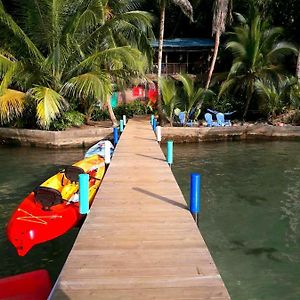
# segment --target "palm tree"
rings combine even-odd
[[[160,16],[159,37],[158,58],[158,82],[161,76],[162,64],[163,41],[164,37],[165,12],[167,7],[171,3],[175,4],[175,5],[179,6],[183,13],[193,22],[193,8],[191,4],[188,0],[158,0],[160,9]],[[160,90],[158,87],[158,111],[161,122],[163,119],[163,115],[161,101]]]
[[[248,22],[242,15],[237,14],[241,25],[237,26],[231,34],[231,38],[227,44],[226,48],[231,50],[234,58],[232,66],[227,77],[226,81],[222,83],[219,96],[229,90],[236,92],[241,91],[244,95],[246,100],[243,117],[245,118],[252,98],[255,90],[255,83],[258,79],[269,80],[279,80],[284,72],[284,68],[280,65],[280,58],[290,53],[297,53],[297,49],[291,44],[284,42],[279,42],[279,37],[282,32],[282,28],[269,28],[253,8]]]
[[[170,124],[170,126],[173,126],[174,110],[179,103],[179,100],[177,96],[177,91],[174,79],[169,77],[161,77],[159,83],[161,90],[163,106],[163,110]]]
[[[180,82],[181,81],[183,85],[183,89],[185,97],[183,103],[185,113],[186,112],[185,116],[187,121],[192,111],[195,111],[195,115],[198,116],[201,110],[201,107],[204,100],[209,98],[210,97],[214,94],[211,90],[202,88],[203,87],[196,87],[195,82],[189,75],[185,74],[181,74],[177,76]]]
[[[94,105],[99,101],[105,102],[112,90],[113,81],[143,76],[147,63],[140,50],[150,56],[151,50],[148,40],[148,36],[153,36],[151,30],[151,18],[148,13],[132,9],[137,7],[137,1],[129,0],[116,1],[102,0],[78,1],[64,0],[59,0],[51,2],[42,0],[25,1],[20,9],[22,17],[17,24],[10,15],[6,13],[0,0],[0,24],[5,30],[5,34],[0,37],[4,40],[0,48],[0,78],[2,79],[0,89],[0,122],[7,122],[15,115],[20,115],[25,102],[29,99],[36,102],[36,109],[37,121],[42,128],[48,128],[52,120],[58,117],[63,110],[68,106],[68,100],[72,99],[82,104],[88,121]],[[116,122],[111,109],[111,119]]]
[[[300,84],[300,48],[298,51],[298,57],[297,61],[296,74],[299,84]]]
[[[229,10],[229,6],[231,6],[231,0],[216,0],[214,4],[213,22],[212,25],[212,34],[215,35],[215,42],[213,55],[206,85],[205,89],[209,88],[212,76],[214,70],[217,57],[219,48],[221,34],[225,32],[225,27],[228,17],[228,10],[232,11],[231,10],[231,7]],[[229,13],[231,21],[231,12],[230,15]]]

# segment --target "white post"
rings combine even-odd
[[[126,126],[126,115],[123,115],[123,125]]]
[[[110,151],[110,147],[111,149],[110,144],[112,144],[108,141],[105,141],[104,149],[105,153],[104,154],[105,164],[109,164],[110,162],[110,156],[111,158]]]
[[[157,126],[156,128],[156,132],[157,142],[160,143],[161,141],[161,126]]]

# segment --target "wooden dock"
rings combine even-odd
[[[129,121],[115,151],[114,156],[88,216],[85,221],[49,299],[98,299],[126,299],[130,300],[159,299],[211,299],[218,300],[230,298],[206,245],[187,207],[185,200],[157,142],[148,120],[142,119],[134,119]]]

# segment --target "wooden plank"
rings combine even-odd
[[[196,225],[187,209],[187,205],[171,170],[165,161],[164,155],[155,140],[155,136],[147,120],[135,119],[130,120],[116,148],[114,156],[93,204],[91,211],[81,229],[71,252],[60,275],[50,298],[55,299],[164,299],[230,299],[227,291],[203,239]]]

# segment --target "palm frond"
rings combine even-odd
[[[193,22],[194,22],[193,17],[193,8],[191,4],[188,0],[171,0],[173,1],[175,5],[179,6],[183,13]]]
[[[58,117],[61,113],[67,106],[67,103],[63,97],[58,93],[54,90],[50,88],[42,86],[36,86],[28,91],[28,94],[35,100],[37,104],[36,109],[38,122],[42,128],[48,129],[52,121]]]
[[[18,117],[21,115],[24,107],[25,101],[25,93],[15,90],[10,89],[6,89],[2,95],[0,97],[0,123],[3,124],[7,122],[10,122],[13,118]]]
[[[11,68],[14,63],[11,59],[12,58],[6,57],[8,56],[1,53],[2,52],[0,48],[0,79],[9,69],[10,68]]]
[[[0,23],[1,23],[5,26],[17,37],[24,43],[29,52],[33,54],[35,58],[40,60],[44,57],[43,56],[36,46],[12,18],[11,16],[6,13],[3,7],[4,6],[0,6]]]
[[[186,74],[180,74],[179,73],[178,78],[182,83],[184,87],[184,91],[188,97],[188,98],[192,97],[192,95],[194,91],[194,82],[190,76]]]
[[[90,72],[88,73],[82,74],[72,78],[67,82],[63,85],[62,92],[63,94],[79,98],[83,98],[85,99],[90,98],[105,101],[106,97],[111,91],[111,84],[110,80],[107,75],[108,74],[102,73]]]

